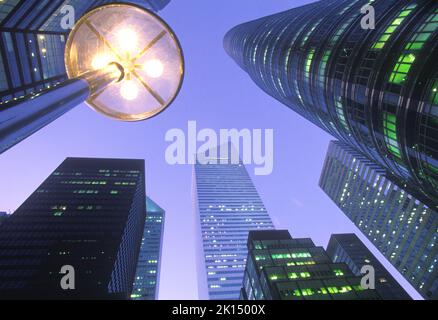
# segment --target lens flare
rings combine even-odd
[[[125,82],[124,80],[121,86],[120,93],[123,98],[128,101],[132,101],[136,99],[137,98],[139,93],[139,89],[137,85],[131,79],[130,81],[126,80]]]
[[[158,78],[162,76],[164,72],[164,67],[163,63],[159,60],[150,60],[143,65],[143,69],[149,77],[154,78]]]
[[[106,55],[96,55],[92,61],[92,67],[95,71],[96,70],[102,69],[106,67],[112,62],[112,58],[110,56]]]
[[[138,37],[135,31],[131,29],[127,28],[121,30],[117,32],[117,40],[121,49],[126,53],[133,54],[134,54],[138,46]]]

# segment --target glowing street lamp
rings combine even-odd
[[[178,39],[168,25],[155,14],[138,6],[125,4],[111,4],[96,8],[85,15],[78,21],[68,37],[65,53],[65,64],[69,80],[53,88],[28,99],[4,104],[0,116],[0,154],[4,151],[32,134],[74,107],[84,101],[96,111],[114,119],[125,121],[138,121],[150,118],[165,110],[175,99],[181,89],[184,72],[184,59]]]

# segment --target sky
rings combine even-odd
[[[223,49],[223,38],[226,32],[237,24],[312,2],[304,0],[174,0],[159,14],[174,29],[183,47],[186,65],[186,75],[182,89],[175,102],[165,112],[145,122],[129,123],[115,121],[98,114],[83,103],[48,126],[0,156],[0,211],[15,211],[25,200],[66,157],[139,158],[146,160],[146,188],[148,196],[166,210],[166,216],[159,299],[197,299],[195,246],[200,244],[200,239],[194,238],[196,217],[192,200],[192,165],[169,165],[165,160],[165,152],[170,143],[164,140],[167,130],[177,128],[187,132],[188,121],[197,120],[198,130],[203,128],[222,129],[274,129],[274,169],[272,175],[255,177],[253,167],[247,166],[248,171],[277,229],[288,229],[294,237],[311,237],[316,244],[326,247],[332,233],[356,233],[414,298],[421,298],[336,206],[319,187],[318,183],[329,142],[332,138],[326,133],[267,95],[251,81],[248,75],[239,68]]]

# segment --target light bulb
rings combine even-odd
[[[111,62],[111,57],[107,55],[97,55],[92,61],[92,67],[95,71],[96,70],[102,69],[108,66]]]
[[[120,93],[122,97],[126,100],[131,101],[135,100],[138,96],[139,90],[136,84],[131,80],[130,81],[126,80],[124,80],[121,86]]]
[[[134,52],[137,48],[138,41],[136,32],[131,29],[127,28],[121,30],[117,32],[117,40],[121,49],[126,53],[134,54]]]
[[[164,67],[163,63],[159,60],[153,59],[155,60],[150,60],[146,62],[143,66],[143,70],[146,72],[149,77],[154,78],[158,78],[162,76],[164,72]]]

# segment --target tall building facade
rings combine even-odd
[[[0,299],[128,299],[132,290],[146,213],[144,166],[144,160],[101,159],[67,158],[15,212],[0,228]],[[64,266],[74,267],[75,280],[69,280],[70,285],[74,284],[74,290],[65,290],[60,286],[63,276],[60,272]]]
[[[239,299],[248,250],[246,246],[249,230],[273,229],[273,225],[265,207],[242,161],[233,162],[229,151],[227,157],[218,157],[220,152],[216,152],[216,156],[210,156],[211,163],[207,164],[196,163],[194,169],[194,199],[197,224],[197,237],[200,242],[197,246],[197,257],[199,298],[204,300],[208,299],[215,300],[219,299],[232,300]],[[223,145],[220,149],[226,148],[231,149],[230,145]]]
[[[345,263],[332,261],[322,247],[316,247],[311,239],[293,239],[287,230],[272,230],[268,231],[250,231],[248,239],[248,256],[241,296],[242,300],[340,300],[381,299],[375,290],[365,290],[361,285],[361,276],[355,276]]]
[[[9,217],[7,213],[8,212],[0,212],[0,226],[4,220],[5,221],[8,217]]]
[[[171,0],[127,0],[123,1],[103,0],[86,1],[82,0],[5,0],[0,2],[0,109],[2,103],[29,95],[34,95],[41,91],[55,86],[67,79],[64,60],[65,46],[70,30],[63,28],[62,21],[70,11],[73,7],[76,21],[88,11],[97,6],[114,2],[122,2],[135,4],[156,11],[163,9]]]
[[[361,276],[361,271],[362,267],[367,265],[373,267],[375,272],[375,289],[381,298],[385,300],[410,300],[411,298],[407,293],[358,237],[356,234],[336,234],[331,236],[329,243],[326,250],[333,262],[337,263],[339,262],[346,263],[356,276]]]
[[[239,25],[228,32],[224,41],[225,50],[255,82],[267,93],[338,139],[348,144],[392,173],[402,184],[406,183],[416,186],[419,194],[432,200],[438,206],[438,63],[438,2],[434,0],[322,0],[308,5]],[[371,4],[375,15],[375,29],[367,29],[362,22],[368,18],[360,9]]]
[[[438,299],[438,212],[417,199],[407,191],[396,184],[386,175],[386,171],[369,160],[354,149],[341,142],[331,142],[329,148],[320,181],[320,187],[391,263],[419,292],[425,299]]]
[[[158,300],[162,250],[164,231],[165,211],[160,207],[151,199],[147,196],[146,203],[146,217],[143,235],[136,272],[131,299],[138,300]]]

